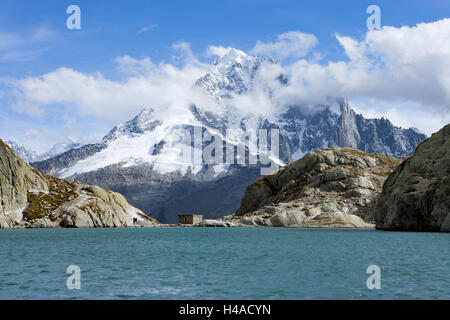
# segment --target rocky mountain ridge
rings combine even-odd
[[[53,145],[51,149],[46,152],[42,154],[38,154],[36,151],[27,149],[24,145],[21,145],[11,140],[5,140],[4,143],[5,143],[18,154],[21,159],[28,162],[44,161],[48,159],[53,158],[69,150],[75,149],[80,147],[81,145],[72,141],[68,141],[64,143],[60,143]]]

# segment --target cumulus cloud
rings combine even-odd
[[[61,68],[40,77],[31,77],[12,81],[11,85],[19,89],[15,93],[17,102],[12,106],[16,111],[32,115],[45,116],[45,112],[50,110],[55,104],[60,106],[70,113],[85,116],[91,116],[111,122],[120,122],[133,116],[145,107],[165,108],[171,105],[185,105],[195,98],[196,91],[191,88],[196,79],[201,76],[200,69],[187,65],[182,68],[177,68],[169,64],[161,64],[153,69],[148,60],[138,60],[127,57],[123,57],[118,60],[120,69],[133,74],[122,81],[114,81],[107,79],[100,74],[84,74],[69,68]]]
[[[180,41],[178,42],[177,42],[172,45],[172,49],[173,49],[178,52],[178,55],[172,56],[175,60],[184,62],[190,64],[199,64],[199,62],[195,56],[191,48],[190,43],[184,41]]]
[[[231,47],[227,47],[211,45],[211,46],[208,47],[206,52],[208,57],[215,56],[222,56],[226,54],[231,50],[234,49]]]
[[[136,59],[128,55],[124,55],[116,58],[115,61],[118,65],[119,72],[128,75],[149,74],[155,67],[148,56],[141,59]]]
[[[310,51],[314,47],[318,44],[318,39],[314,35],[310,34],[303,33],[298,31],[290,31],[281,34],[277,36],[277,42],[263,42],[258,40],[256,44],[250,52],[253,54],[267,56],[274,56],[280,59],[284,59],[288,57],[299,58],[306,56]]]
[[[344,96],[354,99],[367,98],[401,103],[408,102],[416,104],[424,109],[449,113],[450,107],[450,41],[450,18],[430,23],[421,23],[413,27],[404,26],[400,28],[386,26],[379,30],[369,31],[363,40],[358,40],[348,37],[336,35],[337,40],[346,53],[348,60],[320,64],[305,60],[299,60],[288,67],[292,83],[291,92],[284,92],[295,97],[302,97],[314,100],[329,96]]]

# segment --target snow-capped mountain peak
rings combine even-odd
[[[249,55],[242,51],[234,48],[228,48],[225,54],[217,56],[212,62],[213,65],[220,65],[220,64],[224,65],[242,62],[249,57]]]
[[[4,142],[12,148],[17,154],[20,158],[27,162],[42,161],[52,158],[69,150],[77,148],[81,146],[79,143],[76,143],[69,139],[67,141],[53,145],[51,149],[43,154],[39,154],[32,150],[27,149],[24,145],[20,145],[12,140]]]
[[[124,123],[120,124],[115,127],[103,138],[103,142],[109,142],[113,141],[122,136],[128,136],[130,137],[154,130],[158,126],[159,126],[163,123],[159,120],[155,119],[153,115],[155,111],[151,108],[145,108],[133,119]]]
[[[215,58],[211,64],[209,72],[204,76],[197,80],[196,85],[203,88],[211,95],[219,99],[225,98],[229,98],[234,94],[245,94],[253,87],[257,73],[263,65],[273,65],[278,63],[274,58],[261,58],[257,56],[251,56],[242,51],[233,48],[229,48],[226,53]]]

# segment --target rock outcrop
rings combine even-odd
[[[194,227],[236,227],[236,225],[235,224],[230,222],[222,221],[211,219],[205,219],[194,225]]]
[[[366,153],[355,149],[334,147],[310,152],[301,159],[281,168],[277,173],[259,179],[248,187],[239,209],[234,215],[224,219],[245,225],[287,227],[317,227],[374,228],[374,217],[373,212],[377,197],[380,193],[385,179],[401,161],[390,157]]]
[[[378,203],[375,217],[377,229],[389,230],[450,232],[450,123],[418,146],[413,156],[404,161],[386,180]]]
[[[0,228],[41,227],[108,227],[147,226],[157,224],[156,220],[147,216],[142,212],[129,204],[122,195],[97,187],[75,182],[71,182],[40,173],[18,157],[12,149],[0,139]]]

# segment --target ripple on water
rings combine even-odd
[[[0,231],[0,299],[190,299],[449,299],[450,235],[425,233],[337,230],[307,230],[264,228],[253,229],[245,228],[234,229],[151,228],[147,229],[101,229],[15,230],[11,232]],[[66,285],[67,276],[66,267],[74,264],[80,266],[82,277],[82,290],[67,290]],[[382,290],[368,290],[366,286],[367,276],[366,267],[376,263],[381,269]]]

